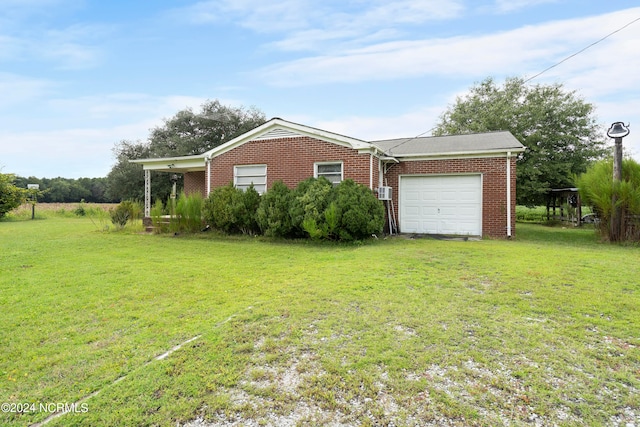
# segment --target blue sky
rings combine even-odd
[[[139,0],[0,0],[0,171],[24,176],[77,178],[106,176],[115,160],[111,149],[119,140],[146,140],[149,130],[185,107],[196,109],[209,98],[234,106],[255,106],[266,114],[367,140],[415,136],[431,129],[456,96],[465,94],[472,85],[491,75],[500,82],[507,76],[530,77],[640,17],[640,8],[630,1],[576,0],[277,0]],[[640,160],[640,20],[535,79],[533,83],[561,83],[597,107],[597,117],[605,129],[614,121],[631,122],[631,133],[624,141],[625,150]]]

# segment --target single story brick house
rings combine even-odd
[[[526,149],[510,132],[501,132],[435,137],[427,137],[366,141],[275,118],[201,155],[133,160],[145,169],[145,216],[150,216],[150,170],[183,174],[185,193],[199,192],[205,197],[215,188],[233,182],[237,188],[246,188],[252,183],[259,193],[265,192],[279,179],[292,189],[301,181],[311,176],[323,176],[336,183],[349,178],[378,192],[379,198],[385,201],[392,226],[402,233],[486,236],[497,238],[511,237],[515,230],[516,156]]]

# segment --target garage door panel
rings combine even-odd
[[[402,176],[400,182],[400,228],[402,232],[436,234],[481,235],[481,204],[482,200],[481,175],[452,175],[448,176]]]
[[[423,201],[428,202],[426,201],[432,202],[436,202],[437,200],[437,194],[433,191],[429,192],[425,191],[421,191],[421,195],[420,200]]]
[[[420,200],[421,196],[421,195],[420,191],[416,190],[410,190],[405,192],[407,193],[402,197],[405,197],[407,201],[407,202],[412,201],[416,201]]]

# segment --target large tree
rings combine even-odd
[[[199,112],[195,112],[190,108],[182,110],[169,119],[165,119],[163,125],[152,129],[147,141],[121,141],[113,148],[117,160],[108,176],[107,196],[114,199],[144,199],[144,177],[141,165],[129,163],[130,159],[168,157],[201,154],[226,142],[264,123],[266,119],[263,113],[256,108],[233,107],[222,105],[217,99],[203,104]],[[166,200],[171,190],[169,175],[165,173],[153,173],[152,178],[152,200]]]
[[[190,108],[180,111],[170,119],[164,121],[163,126],[152,129],[149,138],[149,149],[152,157],[162,157],[201,154],[224,143],[264,123],[266,119],[263,113],[254,107],[245,108],[224,106],[217,99],[202,104],[200,112],[194,113]]]
[[[440,120],[434,131],[434,135],[443,135],[497,131],[510,131],[528,149],[518,157],[517,178],[517,204],[533,205],[543,203],[548,189],[574,186],[574,176],[584,172],[589,164],[605,154],[603,130],[596,121],[593,105],[586,102],[573,91],[566,91],[562,84],[542,85],[528,85],[521,78],[508,78],[501,87],[490,77],[470,89],[469,93],[461,97],[441,115]]]

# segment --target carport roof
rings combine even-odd
[[[497,132],[429,137],[405,138],[371,141],[372,144],[382,149],[387,155],[400,158],[405,157],[464,155],[485,154],[493,154],[510,152],[515,153],[524,151],[525,147],[508,131]]]

